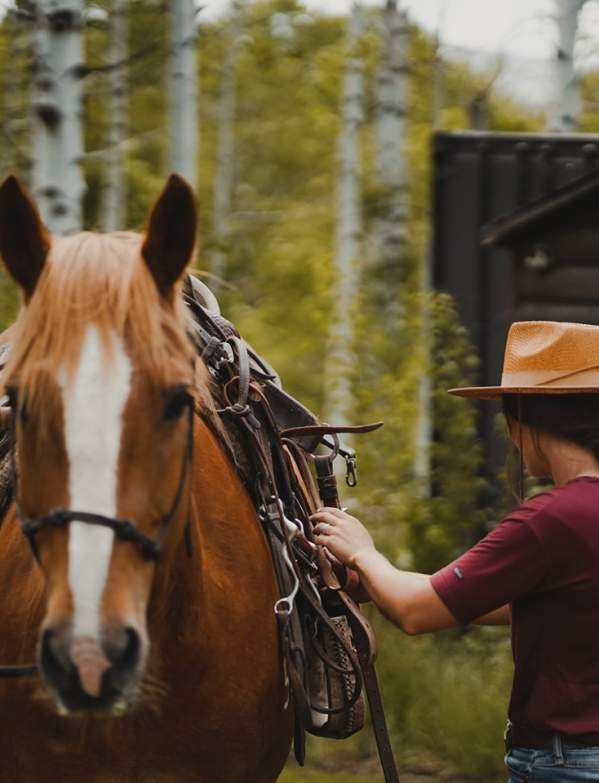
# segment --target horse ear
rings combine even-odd
[[[197,225],[197,213],[195,199],[192,189],[184,179],[175,174],[171,174],[165,187],[155,203],[150,215],[146,235],[142,249],[142,254],[153,276],[159,291],[163,296],[167,296],[175,283],[182,275],[191,258],[195,246]]]
[[[26,302],[31,298],[45,263],[50,246],[50,237],[41,220],[38,210],[15,176],[11,175],[0,185],[0,253],[9,273],[23,290]]]

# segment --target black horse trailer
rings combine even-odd
[[[505,339],[509,325],[516,320],[560,320],[599,324],[599,135],[527,134],[480,132],[444,133],[433,136],[434,190],[433,287],[451,294],[481,360],[478,383],[495,385],[500,379]],[[495,405],[481,405],[480,431],[485,445],[486,466],[492,473],[504,460],[504,445],[494,434]]]

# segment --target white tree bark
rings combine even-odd
[[[408,58],[409,32],[406,14],[398,10],[397,0],[387,0],[383,15],[383,48],[378,80],[377,153],[378,177],[386,192],[386,208],[380,219],[378,229],[381,253],[384,259],[400,261],[407,237],[407,224],[409,209],[407,186],[407,136],[406,123],[409,76]]]
[[[196,8],[194,0],[172,0],[171,15],[171,45],[172,49],[170,94],[171,100],[171,132],[170,169],[186,178],[195,189],[197,182],[197,160],[199,141],[197,67],[197,55]]]
[[[81,118],[82,109],[81,82],[83,63],[82,36],[83,0],[36,0],[36,26],[34,38],[33,133],[33,191],[47,226],[55,233],[68,233],[80,230],[82,217],[81,203],[85,188],[80,166],[83,149]]]
[[[382,15],[382,56],[378,79],[377,144],[377,171],[384,195],[383,208],[376,225],[376,251],[379,261],[389,273],[386,277],[390,289],[385,296],[385,319],[391,333],[396,332],[400,341],[403,309],[401,284],[408,246],[408,224],[410,208],[408,186],[408,160],[407,107],[409,91],[409,29],[407,16],[398,6],[397,0],[387,0]],[[422,345],[412,347],[423,350],[425,365],[418,391],[418,411],[414,433],[414,456],[413,469],[414,477],[426,493],[430,476],[431,410],[430,402],[431,382],[427,361],[429,326],[427,293],[429,288],[428,273],[425,268],[422,272],[422,333]],[[433,102],[439,99],[434,85]]]
[[[424,261],[421,273],[421,330],[423,346],[424,366],[419,388],[418,410],[415,437],[414,478],[418,483],[422,496],[429,496],[431,485],[431,450],[433,435],[433,412],[432,403],[433,385],[431,375],[431,307],[430,294],[432,290],[432,276],[431,272],[433,259],[432,236],[427,238],[427,248],[424,254]],[[442,54],[442,42],[450,1],[440,4],[437,32],[435,39],[435,57],[433,67],[432,119],[431,124],[434,131],[439,129],[444,100],[445,84],[444,64]]]
[[[574,49],[578,26],[578,16],[586,0],[554,0],[557,15],[556,19],[558,28],[558,44],[553,62],[553,83],[555,87],[555,94],[552,108],[549,114],[548,123],[548,129],[552,131],[565,132],[574,131],[580,110],[580,103],[578,79],[574,67]]]
[[[104,186],[102,212],[102,227],[104,231],[116,231],[124,228],[126,222],[125,207],[125,142],[127,118],[127,94],[126,63],[128,52],[127,38],[128,32],[126,0],[112,0],[109,29],[110,42],[109,47],[109,61],[111,65],[123,64],[118,67],[113,67],[109,76],[110,91],[106,167],[106,177]]]
[[[342,105],[342,127],[339,142],[339,172],[337,190],[337,221],[334,262],[336,279],[326,372],[325,401],[325,414],[326,420],[337,425],[349,423],[353,398],[351,390],[351,375],[354,364],[354,343],[353,315],[358,283],[358,263],[362,248],[362,231],[360,131],[363,120],[364,83],[363,64],[358,49],[364,30],[363,12],[359,4],[355,3],[352,9],[348,38],[349,55],[344,81]]]
[[[214,202],[213,231],[215,248],[211,255],[211,270],[213,277],[212,287],[217,291],[226,274],[226,258],[225,246],[230,234],[230,218],[233,197],[235,165],[235,121],[237,97],[237,68],[242,45],[246,6],[245,0],[234,0],[232,7],[229,38],[230,44],[223,66],[218,107],[218,144],[216,170],[214,188]]]
[[[431,362],[430,358],[432,335],[430,309],[431,305],[430,296],[432,286],[430,269],[432,265],[432,245],[425,255],[425,267],[422,271],[421,298],[421,331],[423,346],[424,367],[419,386],[418,399],[418,411],[416,425],[414,449],[415,453],[413,470],[415,479],[423,496],[428,496],[430,492],[431,476],[431,449],[433,434],[433,414],[432,403],[433,385],[431,375]]]

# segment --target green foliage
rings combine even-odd
[[[238,103],[236,135],[236,188],[228,247],[227,286],[221,297],[224,309],[245,335],[279,370],[287,387],[316,411],[322,407],[322,383],[331,290],[335,145],[330,143],[339,130],[338,93],[344,55],[342,26],[337,20],[308,21],[296,12],[300,4],[278,1],[255,3],[251,8],[238,71]],[[201,182],[202,191],[212,186],[217,145],[215,122],[220,84],[220,66],[227,43],[228,27],[218,26],[212,35],[204,34],[200,68],[201,77],[203,142],[202,160],[208,160]],[[269,20],[275,12],[292,15],[294,36],[291,40],[274,37]],[[206,268],[212,247],[210,215],[203,214],[204,239],[200,267]],[[201,201],[211,203],[210,189]]]
[[[475,384],[478,363],[466,331],[459,321],[454,305],[449,296],[439,294],[432,298],[431,368],[433,417],[436,424],[432,455],[432,496],[428,503],[415,504],[410,529],[410,549],[414,553],[415,567],[427,573],[433,572],[466,549],[473,541],[473,530],[481,530],[488,511],[479,509],[485,482],[479,477],[482,457],[476,425],[476,409],[473,402],[447,393],[447,389]]]
[[[507,700],[512,673],[508,635],[503,629],[477,629],[460,636],[457,631],[442,632],[433,636],[405,637],[379,617],[373,616],[380,650],[377,665],[392,743],[402,781],[452,780],[502,783],[505,779],[503,760],[503,735]],[[371,727],[367,726],[363,732],[347,740],[338,742],[308,738],[307,763],[305,770],[299,770],[292,758],[281,779],[287,783],[301,783],[315,780],[321,783],[345,783],[348,779],[377,783],[383,779],[378,767]]]
[[[378,667],[384,684],[385,699],[392,721],[398,747],[422,747],[436,753],[449,764],[485,783],[506,779],[503,764],[503,735],[507,702],[512,673],[508,641],[502,629],[488,629],[473,631],[456,643],[455,632],[445,632],[434,637],[401,638],[395,629],[384,629],[379,622],[378,632],[381,654]]]
[[[414,26],[411,31],[407,145],[410,212],[407,241],[399,257],[380,262],[366,242],[361,267],[361,292],[350,314],[355,328],[354,421],[385,420],[384,429],[358,442],[362,483],[350,500],[393,562],[431,572],[456,556],[485,530],[489,513],[478,508],[484,491],[473,404],[446,394],[448,388],[476,381],[477,361],[452,304],[447,296],[423,294],[429,243],[432,114],[436,50],[432,39]],[[288,390],[319,414],[323,406],[323,384],[334,280],[333,257],[341,82],[346,61],[346,19],[308,13],[299,0],[261,0],[250,4],[237,74],[235,185],[229,237],[220,248],[227,258],[226,283],[220,293],[224,312],[279,371]],[[501,733],[511,668],[503,633],[446,634],[438,639],[404,639],[397,630],[379,622],[380,670],[397,749],[418,745],[441,755],[444,764],[456,766],[488,783],[501,777]],[[163,3],[132,0],[129,5],[131,63],[121,72],[129,87],[129,113],[126,148],[127,224],[139,229],[166,176],[169,138],[167,98],[168,17]],[[201,218],[199,269],[207,273],[214,240],[212,204],[218,142],[217,117],[223,64],[232,39],[227,17],[201,27],[199,54],[201,140],[198,190]],[[477,74],[462,63],[444,63],[440,127],[457,130],[468,128],[468,107],[481,92],[488,93],[490,130],[539,130],[540,118],[489,88],[489,74]],[[363,205],[367,238],[387,205],[389,194],[375,177],[375,77],[381,53],[377,10],[367,13],[367,30],[360,45],[367,87],[366,113],[361,136],[363,156]],[[85,225],[91,228],[99,224],[108,113],[106,74],[100,69],[85,79],[85,113],[86,173]],[[303,780],[372,783],[381,779],[369,766],[373,742],[365,732],[347,744],[311,743],[319,772],[287,770],[282,779],[288,783]],[[429,373],[435,421],[431,497],[415,477],[416,435],[422,376]],[[0,109],[12,111],[10,30],[7,20],[0,27]],[[107,67],[107,27],[100,25],[86,28],[86,58],[92,69]],[[18,307],[15,287],[0,273],[0,327],[10,324]],[[587,110],[582,127],[597,130],[597,119],[590,113],[598,75],[588,75],[583,82]],[[20,130],[13,160],[18,171],[27,175],[27,130]],[[274,14],[286,14],[289,34],[279,35],[272,23]],[[349,757],[353,769],[334,769]],[[111,0],[96,0],[95,4],[109,10]]]
[[[342,772],[324,772],[320,769],[301,769],[291,764],[283,773],[279,779],[279,783],[382,783],[383,779],[381,775],[364,774],[366,775],[358,774],[352,771]]]
[[[599,131],[599,114],[597,110],[598,106],[599,86],[599,72],[594,71],[581,74],[580,83],[581,113],[578,125],[578,130],[582,132],[591,133],[595,133]]]
[[[0,331],[8,327],[14,320],[17,314],[19,305],[19,297],[15,283],[9,278],[3,269],[0,269]]]

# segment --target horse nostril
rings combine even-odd
[[[123,630],[118,643],[111,645],[108,651],[108,656],[115,674],[127,674],[134,670],[137,666],[140,657],[141,643],[140,636],[134,628],[126,626]]]
[[[50,683],[59,690],[63,688],[67,687],[74,668],[72,663],[66,654],[64,647],[61,643],[60,634],[53,630],[48,629],[43,632],[40,643],[40,653],[39,657],[41,670]]]

